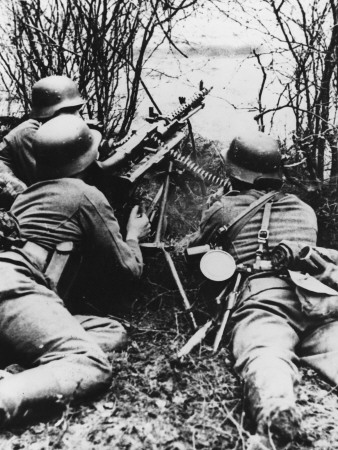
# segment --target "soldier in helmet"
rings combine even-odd
[[[244,381],[244,390],[249,410],[257,426],[257,433],[264,438],[270,430],[281,438],[291,440],[300,427],[300,415],[296,405],[295,386],[299,378],[298,363],[305,362],[335,384],[338,385],[338,296],[331,297],[336,306],[332,314],[319,316],[305,313],[300,296],[313,288],[304,285],[300,288],[287,276],[281,277],[271,269],[269,262],[270,250],[286,239],[291,246],[315,246],[317,238],[317,222],[315,214],[311,207],[292,194],[285,194],[279,190],[282,186],[281,159],[278,143],[275,139],[262,133],[237,136],[231,143],[226,156],[226,166],[233,188],[228,194],[224,195],[205,212],[200,225],[200,229],[191,245],[203,245],[212,242],[221,246],[233,256],[237,264],[248,269],[241,286],[236,309],[232,316],[232,349],[235,359],[235,368]],[[238,224],[237,231],[230,233]],[[313,293],[313,298],[320,294]]]
[[[29,119],[24,122],[11,131],[4,139],[0,146],[0,206],[5,207],[9,207],[17,195],[36,180],[35,173],[35,158],[32,148],[32,141],[35,134],[41,124],[62,113],[77,114],[85,102],[82,98],[74,81],[65,76],[61,76],[53,75],[40,80],[33,85],[32,92],[32,107]]]
[[[131,279],[140,277],[143,268],[142,257],[139,246],[139,239],[147,235],[150,228],[147,217],[133,208],[128,222],[126,240],[122,239],[113,211],[103,194],[94,187],[85,183],[86,174],[97,155],[101,136],[99,132],[90,129],[82,119],[73,115],[61,115],[43,124],[34,135],[32,145],[36,155],[38,182],[30,186],[15,200],[11,210],[19,225],[21,237],[7,250],[0,253],[0,337],[1,357],[9,357],[26,369],[20,373],[4,375],[0,382],[0,421],[1,425],[48,410],[72,399],[80,399],[108,388],[111,377],[111,367],[106,355],[126,343],[126,331],[119,323],[111,319],[88,316],[72,316],[67,309],[67,300],[60,299],[58,279],[55,275],[55,249],[64,242],[71,243],[87,258],[100,254],[105,258],[106,267],[110,269],[110,283],[114,284],[121,274],[128,274]]]

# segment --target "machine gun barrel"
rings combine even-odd
[[[166,116],[153,114],[147,119],[147,123],[137,131],[132,131],[129,137],[122,140],[120,146],[111,140],[108,143],[112,150],[105,159],[97,162],[100,169],[116,174],[120,178],[127,180],[132,183],[136,181],[153,166],[158,164],[167,156],[169,152],[174,150],[186,136],[185,130],[190,117],[195,114],[204,107],[204,97],[212,90],[204,88],[197,93],[170,114]]]

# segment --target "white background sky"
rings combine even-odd
[[[179,56],[169,57],[161,52],[147,67],[168,73],[171,77],[158,77],[150,73],[144,75],[144,80],[164,112],[169,112],[177,106],[178,96],[191,96],[198,88],[199,81],[203,80],[206,87],[214,86],[211,94],[207,97],[205,109],[197,114],[193,119],[193,123],[197,132],[208,138],[223,141],[226,147],[235,134],[245,129],[258,129],[253,117],[258,112],[253,109],[257,104],[258,92],[262,78],[262,74],[250,52],[250,48],[259,48],[263,41],[263,35],[234,22],[215,11],[211,12],[199,13],[196,17],[192,17],[177,25],[175,43],[180,43],[179,47],[189,55],[188,59]],[[150,100],[145,99],[140,106],[139,111],[140,116],[146,116]],[[236,54],[238,49],[243,50],[241,55]],[[191,46],[186,45],[187,40]]]

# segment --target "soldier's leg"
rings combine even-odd
[[[82,327],[86,330],[105,353],[109,354],[113,352],[122,350],[127,347],[128,339],[127,332],[123,326],[116,320],[106,317],[83,315],[75,315],[74,317],[78,320]]]
[[[0,381],[0,414],[2,421],[21,418],[34,413],[43,411],[44,405],[48,403],[48,412],[61,401],[67,401],[96,393],[109,386],[111,375],[111,367],[104,353],[78,322],[65,308],[61,300],[50,290],[29,280],[21,280],[21,289],[31,294],[19,296],[12,292],[12,297],[7,300],[1,299],[0,304],[0,343],[7,346],[13,354],[18,363],[30,369],[8,377]]]
[[[327,380],[336,385],[338,385],[338,320],[330,320],[325,323],[318,321],[314,321],[311,328],[308,329],[301,342],[299,345],[299,355],[302,361],[323,375]]]
[[[299,419],[296,409],[296,399],[294,387],[299,377],[297,366],[298,360],[294,350],[299,340],[296,330],[297,323],[301,318],[299,311],[297,299],[287,285],[273,280],[257,279],[248,284],[242,295],[239,307],[233,316],[235,322],[233,332],[233,351],[236,362],[235,368],[243,379],[246,397],[250,411],[258,426],[258,432],[266,432],[269,427],[275,428],[286,437],[291,438],[299,425]]]

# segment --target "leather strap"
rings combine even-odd
[[[47,266],[51,253],[39,245],[28,240],[20,250],[41,272],[44,272]]]
[[[76,264],[72,264],[69,270],[69,261],[70,257],[74,252],[74,242],[63,242],[57,245],[54,251],[49,251],[34,242],[28,241],[20,249],[13,247],[13,251],[23,256],[41,272],[48,278],[52,289],[60,295],[64,299],[68,294],[72,284],[78,272],[81,259],[81,253],[77,258]],[[67,271],[65,269],[67,265]]]
[[[262,196],[251,204],[251,205],[240,214],[233,219],[228,226],[222,226],[218,231],[218,236],[221,241],[222,245],[226,248],[234,240],[245,225],[258,211],[262,206],[274,198],[280,192],[274,191],[266,194]]]
[[[264,209],[261,226],[261,228],[258,233],[258,242],[261,243],[266,244],[267,241],[269,236],[269,230],[268,230],[271,213],[272,206],[272,202],[269,202],[265,204]]]
[[[53,288],[60,294],[58,285],[61,279],[64,270],[71,254],[74,250],[74,243],[70,241],[66,241],[68,242],[63,242],[57,245],[55,250],[52,254],[51,258],[45,270],[45,274],[48,278],[52,284]]]
[[[257,236],[258,243],[258,247],[256,253],[256,265],[260,261],[263,255],[264,251],[264,250],[267,246],[267,242],[269,237],[269,225],[271,214],[272,205],[272,201],[267,201],[269,202],[265,203],[264,209],[261,226]]]

